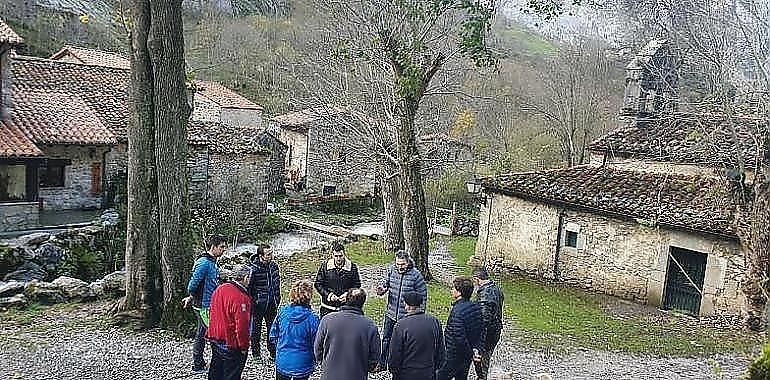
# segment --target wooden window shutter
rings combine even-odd
[[[91,168],[91,194],[101,194],[102,190],[102,162],[93,162]]]

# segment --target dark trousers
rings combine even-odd
[[[447,380],[451,379],[460,380],[467,380],[472,360],[472,353],[469,355],[464,355],[457,357],[447,356],[446,361],[442,367],[436,372],[436,380]]]
[[[389,347],[393,331],[396,321],[393,320],[386,316],[385,315],[383,323],[382,346],[381,356],[379,361],[380,367],[384,369],[387,363],[389,355]]]
[[[293,377],[284,375],[276,371],[276,380],[308,380],[309,376],[310,375],[305,376],[301,376],[297,377],[298,376]]]
[[[481,360],[480,362],[474,362],[475,369],[478,380],[486,380],[489,374],[490,360],[494,350],[500,339],[501,335],[501,327],[499,328],[490,328],[486,330],[485,345]]]
[[[261,349],[260,344],[262,332],[262,323],[265,322],[266,330],[267,347],[271,358],[275,359],[276,353],[276,349],[275,344],[271,343],[269,339],[269,333],[277,313],[277,305],[271,304],[257,304],[252,306],[251,331],[251,345],[253,356],[258,357]]]
[[[196,310],[195,314],[197,322],[197,327],[193,345],[193,368],[198,369],[205,368],[206,363],[204,359],[205,341],[205,337],[207,330],[207,328],[202,319],[200,313]]]
[[[244,369],[247,355],[239,350],[226,349],[215,343],[211,343],[212,353],[212,357],[208,375],[208,380],[241,380],[242,374]]]

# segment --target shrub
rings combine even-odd
[[[745,378],[749,380],[770,380],[770,342],[764,346],[763,351],[760,357],[757,358],[753,361],[748,370]]]
[[[68,249],[59,271],[63,274],[89,282],[100,278],[111,270],[103,252],[97,250],[93,250],[83,245],[74,245]]]

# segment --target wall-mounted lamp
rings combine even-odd
[[[467,192],[471,194],[479,194],[481,191],[483,187],[481,182],[474,174],[466,183]]]

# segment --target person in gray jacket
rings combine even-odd
[[[438,319],[420,309],[423,299],[419,293],[406,293],[403,298],[406,307],[407,315],[396,323],[393,333],[389,351],[388,367],[393,376],[393,380],[409,380],[413,379],[428,380],[434,380],[436,371],[442,366],[445,356],[442,326]]]
[[[366,299],[366,294],[362,289],[354,288],[349,290],[346,303],[338,312],[329,314],[322,318],[314,343],[314,352],[316,361],[321,363],[322,369],[321,380],[366,380],[369,372],[373,372],[376,368],[380,354],[380,337],[376,326],[373,321],[364,315],[362,309]]]
[[[377,295],[381,295],[388,293],[387,311],[383,323],[382,347],[378,370],[384,370],[387,363],[389,351],[389,345],[393,330],[396,322],[407,315],[404,303],[402,301],[403,295],[409,293],[418,293],[423,297],[423,301],[419,308],[424,311],[427,300],[427,285],[421,273],[415,268],[414,263],[407,253],[403,249],[396,252],[394,264],[389,265],[385,279],[375,288]]]

